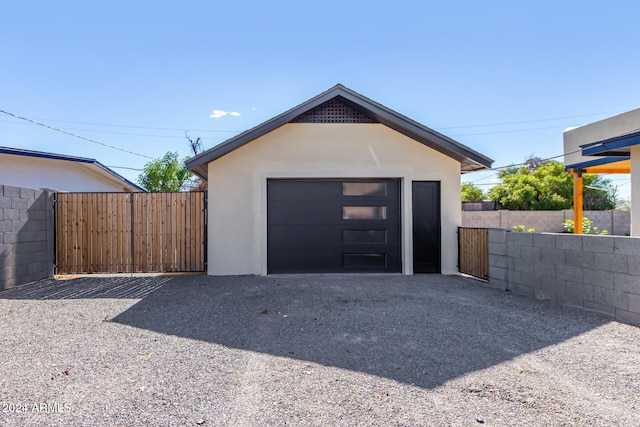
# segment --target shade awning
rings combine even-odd
[[[630,161],[630,157],[609,157],[599,158],[569,165],[564,166],[566,171],[573,170],[580,170],[585,173],[598,174],[626,174],[630,173],[631,162]]]
[[[625,157],[629,158],[631,146],[640,144],[640,131],[634,131],[634,132],[608,139],[580,146],[582,147],[582,156]]]

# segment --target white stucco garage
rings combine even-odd
[[[189,160],[186,167],[208,181],[208,272],[212,275],[256,274],[308,272],[426,272],[457,273],[457,228],[461,222],[460,193],[460,174],[491,167],[491,159],[377,103],[341,85],[337,85],[312,99]]]

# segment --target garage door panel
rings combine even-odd
[[[327,201],[320,201],[312,200],[310,201],[278,201],[270,202],[269,208],[268,221],[269,224],[298,224],[302,225],[329,224],[333,224],[342,219],[342,207],[337,205],[332,206],[328,206]]]
[[[278,252],[278,258],[270,260],[269,273],[312,273],[335,272],[335,268],[336,264],[341,264],[341,254],[336,253],[332,248],[314,248],[310,249],[288,248]]]
[[[337,195],[340,195],[342,191],[342,186],[341,182],[335,181],[312,181],[286,180],[286,185],[274,185],[269,187],[269,200],[274,201],[285,200],[296,200],[301,201],[308,200],[312,201],[315,200],[319,201],[326,200],[335,200]],[[311,181],[313,185],[308,185]]]
[[[399,179],[346,180],[267,180],[267,207],[268,224],[267,237],[267,267],[269,273],[327,272],[401,272]]]
[[[269,248],[277,249],[282,248],[313,248],[317,247],[334,248],[341,243],[342,237],[333,225],[316,225],[312,226],[306,225],[288,225],[273,225],[269,227],[273,236],[269,240]]]

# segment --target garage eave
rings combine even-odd
[[[326,91],[295,107],[210,149],[199,155],[192,158],[185,162],[187,168],[201,177],[207,180],[207,164],[276,129],[292,121],[301,115],[333,99],[338,98],[356,106],[364,111],[380,123],[460,162],[462,173],[475,171],[492,167],[493,160],[440,133],[406,117],[340,84],[338,84]]]

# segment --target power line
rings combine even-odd
[[[582,151],[582,149],[574,150],[574,151],[551,157],[538,160],[541,162],[543,162],[556,159],[570,154],[574,154]],[[517,164],[513,164],[506,166],[502,166],[485,170],[487,171],[499,171],[503,169],[514,167],[523,166],[527,165],[527,162]],[[487,176],[479,178],[479,179],[471,182],[472,185],[480,181],[497,175],[497,173],[494,173]]]
[[[27,118],[17,115],[0,109],[0,113],[2,113],[13,117],[19,119],[56,131],[81,139],[97,144],[110,148],[131,154],[145,158],[154,159],[153,157],[148,156],[130,151],[125,149],[108,144],[89,138],[58,128]]]
[[[533,131],[541,130],[556,129],[564,128],[567,126],[562,126],[558,125],[558,126],[543,127],[523,129],[513,130],[508,130],[488,132],[471,133],[465,134],[450,135],[450,137],[475,136],[478,135],[504,134],[502,133],[513,133]]]
[[[128,167],[118,166],[106,166],[109,168],[124,169],[136,171],[143,171],[144,169]]]
[[[141,137],[166,138],[164,139],[184,139],[184,136],[159,135],[155,134],[145,134],[126,132],[122,132],[102,130],[71,128],[64,129],[70,131],[79,131],[93,133],[99,133],[121,135]],[[24,125],[28,126],[30,123],[19,123],[14,121],[8,120],[0,120],[0,122],[4,122],[8,123]],[[226,139],[224,137],[207,137],[201,139],[205,140],[209,140],[213,141]]]
[[[456,126],[436,127],[441,130],[448,129],[461,129],[502,126],[553,121],[608,114],[612,114],[615,112],[604,112],[597,113],[549,118],[518,121]],[[144,129],[166,131],[183,131],[186,129],[178,128],[157,127],[126,125],[112,124],[66,120],[53,119],[35,118],[41,120],[46,120],[56,122],[82,124],[93,126],[98,126],[113,127],[135,129]],[[552,129],[557,129],[565,126],[559,126],[540,127],[521,129],[508,130],[450,135],[453,137],[488,135],[508,133],[516,133]],[[177,139],[181,139],[181,137],[163,135],[145,134],[130,133],[101,130],[79,129],[67,128],[71,130],[133,136],[140,137],[147,137]],[[192,129],[192,131],[198,132],[221,133],[238,133],[242,131],[230,130]],[[205,138],[208,140],[221,140],[225,138]]]
[[[455,126],[435,127],[439,129],[459,129],[485,127],[502,126],[521,124],[545,122],[550,121],[562,120],[616,113],[617,112],[602,112],[600,113],[594,113],[578,115],[539,119],[481,124]],[[54,122],[80,124],[96,126],[115,127],[137,129],[159,130],[178,131],[184,131],[185,129],[181,128],[154,127],[144,126],[127,125],[100,123],[43,118],[34,118],[34,119]],[[239,133],[242,131],[236,130],[222,130],[200,129],[186,129],[197,132],[226,133]],[[548,128],[536,128],[521,130],[524,131],[543,129],[550,129]],[[505,131],[508,132],[518,132],[516,131]],[[477,134],[468,134],[472,136]],[[556,125],[554,128],[560,127]]]
[[[190,130],[196,132],[228,133],[239,133],[242,131],[226,130],[195,129],[174,128],[156,127],[137,126],[129,125],[107,124],[102,123],[86,122],[63,120],[40,118],[34,118],[40,120],[45,120],[55,122],[68,123],[89,125],[96,126],[114,127],[127,128],[137,129],[158,130],[181,131]]]
[[[517,124],[521,124],[541,122],[550,121],[561,120],[584,117],[617,113],[615,112],[605,112],[601,113],[596,113],[580,115],[572,116],[558,117],[556,118],[538,119],[522,121],[505,122],[489,124],[467,125],[461,126],[441,127],[438,129],[458,129],[465,128],[484,127],[501,126]]]
[[[486,170],[488,171],[497,171],[511,167],[524,166],[528,164],[528,162],[524,161],[526,162],[516,164],[512,164],[505,166],[496,167],[489,169]],[[574,154],[582,151],[582,149],[579,149],[574,151],[551,157],[538,160],[541,162],[552,160],[571,154]]]

